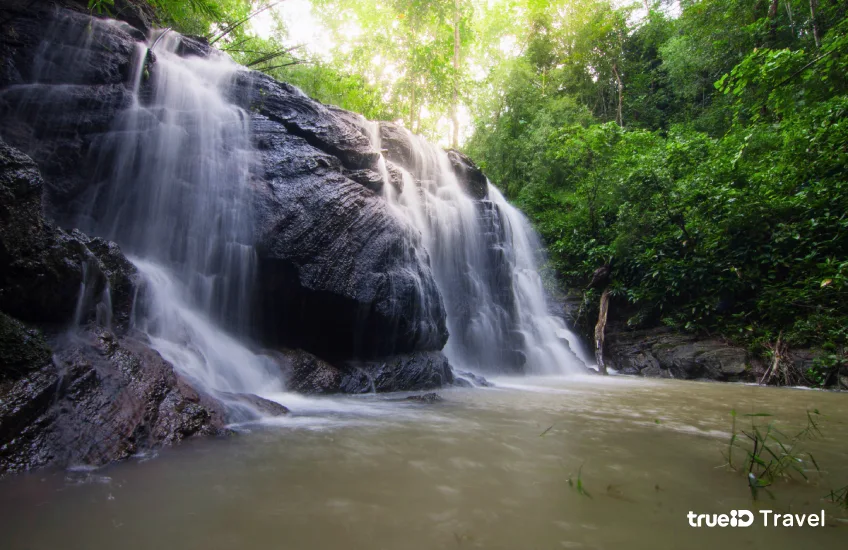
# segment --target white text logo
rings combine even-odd
[[[687,517],[690,527],[749,527],[755,522],[755,514],[750,510],[733,510],[728,514],[698,514],[689,510]],[[763,527],[823,527],[825,524],[824,509],[818,514],[786,514],[776,513],[771,510],[761,510],[757,512],[761,515]]]

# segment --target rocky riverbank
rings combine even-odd
[[[604,344],[604,355],[607,366],[621,374],[650,377],[731,382],[760,383],[767,376],[772,384],[782,382],[779,375],[768,377],[769,359],[756,356],[743,346],[724,338],[680,332],[667,327],[646,327],[631,330],[626,324],[626,314],[620,314],[622,304],[613,304],[608,322]],[[582,298],[571,292],[551,301],[559,304],[556,314],[562,315],[590,345],[593,335],[592,313],[581,308]],[[816,365],[816,360],[826,354],[822,349],[786,349],[780,365],[791,372],[791,383],[798,385],[812,385],[803,375]],[[832,376],[827,388],[848,390],[848,369],[844,368]]]

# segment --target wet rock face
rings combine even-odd
[[[327,362],[303,350],[292,350],[284,349],[272,354],[279,367],[287,389],[296,392],[313,395],[318,394],[331,394],[340,392],[344,373],[339,369]]]
[[[455,380],[446,357],[440,352],[420,352],[396,355],[381,360],[361,361],[344,361],[333,364],[301,350],[282,350],[273,354],[286,381],[286,386],[289,390],[308,394],[360,393],[430,390],[452,384]]]
[[[26,470],[41,466],[102,465],[148,450],[175,443],[195,435],[225,434],[223,410],[219,404],[197,393],[154,351],[137,334],[118,337],[101,327],[92,327],[70,339],[54,342],[55,359],[44,363],[39,359],[30,364],[34,369],[27,375],[0,386],[0,473]],[[33,355],[37,355],[39,343],[32,339]]]
[[[726,381],[743,381],[752,380],[754,376],[749,366],[750,362],[747,352],[743,349],[715,339],[700,339],[693,335],[682,334],[663,329],[611,333],[606,337],[605,356],[608,365],[624,374],[631,374],[655,377],[690,379],[706,379]]]
[[[379,122],[379,133],[382,147],[384,152],[384,156],[390,161],[413,171],[418,161],[413,145],[410,141],[405,130],[396,124],[389,122]]]
[[[110,324],[123,331],[129,323],[136,270],[115,244],[98,238],[92,239],[78,231],[65,232],[46,220],[42,215],[41,196],[43,181],[36,165],[30,158],[0,140],[0,266],[0,310],[25,321],[40,323],[61,323],[71,321],[76,313],[82,322],[95,316],[108,284],[110,291]],[[80,302],[80,288],[86,284],[84,299]]]
[[[256,182],[257,248],[260,260],[258,299],[264,341],[271,344],[305,349],[329,359],[376,357],[419,350],[440,350],[448,338],[444,306],[421,244],[419,234],[391,213],[385,200],[379,194],[384,182],[377,169],[379,153],[372,148],[356,115],[315,102],[291,86],[277,82],[259,73],[243,72],[234,92],[235,99],[253,113],[253,136],[262,161]],[[400,175],[390,168],[391,185],[402,186]]]
[[[448,360],[441,352],[416,352],[407,354],[396,355],[382,360],[364,361],[353,361],[345,363],[343,369],[350,374],[342,381],[342,391],[346,393],[367,393],[371,391],[381,392],[430,390],[452,384],[454,379]]]
[[[384,155],[389,161],[405,168],[415,175],[417,171],[420,160],[416,155],[415,148],[408,134],[402,127],[390,122],[379,122],[379,133]],[[472,198],[476,200],[482,200],[488,198],[488,180],[481,170],[474,164],[469,157],[458,151],[452,149],[447,151],[452,169],[464,191]]]
[[[109,131],[116,115],[130,104],[131,94],[125,85],[131,70],[131,60],[139,32],[128,25],[92,19],[85,14],[65,10],[56,18],[56,8],[47,2],[13,2],[8,13],[11,18],[0,32],[0,55],[4,60],[0,70],[0,133],[7,142],[25,152],[35,160],[46,179],[45,198],[53,217],[62,225],[75,226],[77,220],[73,219],[73,205],[99,178],[92,161],[104,153],[104,135]]]
[[[235,98],[242,106],[266,117],[270,120],[280,125],[291,134],[303,138],[307,143],[324,152],[337,158],[345,168],[353,170],[372,168],[376,166],[379,156],[359,127],[351,123],[347,117],[338,115],[339,110],[330,108],[305,96],[300,90],[288,84],[278,82],[266,75],[256,72],[244,72],[239,77],[236,87]]]
[[[65,320],[73,312],[81,278],[81,268],[78,262],[66,261],[83,253],[83,249],[66,234],[50,227],[41,215],[41,194],[43,183],[37,168],[31,159],[0,141],[0,242],[0,309],[25,320],[42,321]]]
[[[453,150],[448,150],[448,157],[451,163],[453,169],[466,192],[474,199],[481,200],[486,198],[488,194],[488,180],[481,170],[475,165],[471,159],[459,151]]]
[[[176,442],[193,435],[224,433],[221,405],[196,393],[140,336],[128,332],[137,272],[115,244],[77,232],[65,232],[44,219],[41,212],[42,179],[33,161],[0,140],[0,340],[0,474],[49,465],[104,464],[138,452]],[[53,335],[46,339],[43,331],[24,324],[22,320],[48,327]],[[68,332],[75,321],[84,326]]]
[[[349,179],[341,171],[342,161],[260,115],[254,115],[254,134],[263,161],[262,172],[255,183],[258,220],[257,250],[260,263],[257,297],[264,340],[270,344],[302,348],[329,359],[357,357],[375,357],[418,350],[440,350],[447,339],[445,309],[429,265],[419,258],[427,256],[421,248],[420,235],[391,213],[384,199],[364,186]]]

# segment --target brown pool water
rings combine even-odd
[[[443,402],[429,405],[397,400],[398,395],[314,399],[288,395],[276,396],[292,408],[292,417],[266,424],[242,427],[243,432],[229,439],[194,441],[158,454],[101,469],[19,475],[0,481],[0,549],[349,549],[552,549],[557,548],[704,549],[848,548],[848,514],[821,498],[831,489],[848,484],[848,393],[618,377],[614,378],[501,379],[495,389],[445,389]],[[753,503],[744,474],[722,467],[730,431],[731,409],[744,413],[769,412],[784,431],[793,432],[805,426],[807,410],[820,410],[822,435],[805,446],[812,452],[824,473],[809,472],[810,479],[771,486],[775,501],[763,494]],[[770,509],[780,513],[826,513],[826,527],[763,527],[759,514],[751,528],[691,528],[686,513],[727,513],[735,509]],[[580,480],[586,496],[575,488],[581,466]]]

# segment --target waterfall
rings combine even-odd
[[[383,192],[397,214],[421,234],[440,291],[445,301],[450,335],[445,351],[454,367],[487,372],[525,372],[539,374],[557,374],[583,372],[591,360],[560,318],[550,315],[538,266],[538,259],[542,246],[526,218],[506,201],[502,194],[487,181],[485,199],[475,200],[463,189],[446,151],[402,129],[404,148],[412,152],[396,167],[402,174],[402,185],[392,185],[385,158],[380,159],[380,169],[384,179]],[[384,151],[379,123],[363,121],[364,131],[377,150]]]
[[[102,135],[95,148],[93,185],[75,207],[75,225],[119,243],[144,279],[133,311],[133,326],[148,336],[152,347],[201,390],[230,401],[229,393],[264,393],[280,391],[283,387],[269,359],[250,350],[245,343],[251,329],[249,305],[256,266],[249,186],[253,160],[249,114],[226,99],[238,71],[245,70],[225,55],[214,51],[207,57],[177,55],[184,39],[177,33],[158,30],[136,44],[126,88],[130,91],[129,105],[119,111],[109,132]],[[58,65],[66,68],[92,60],[91,44],[101,39],[100,31],[119,22],[91,19],[91,29],[81,34],[78,48],[68,48],[77,59],[68,59],[62,48],[42,47],[36,74],[47,80]],[[71,33],[79,27],[59,15],[50,33]],[[80,300],[86,299],[87,288],[84,280]],[[235,409],[245,410],[244,403],[233,403]]]
[[[136,325],[150,336],[153,347],[179,370],[208,392],[276,392],[282,388],[267,358],[254,353],[236,337],[249,335],[251,288],[256,262],[253,246],[249,180],[252,160],[249,115],[225,98],[237,71],[244,70],[225,55],[215,52],[207,57],[179,57],[180,35],[158,30],[146,43],[155,45],[155,71],[148,70],[148,46],[139,44],[132,84],[133,105],[121,113],[114,131],[121,137],[102,149],[107,169],[103,190],[92,197],[90,209],[107,213],[100,218],[98,231],[123,245],[148,284],[142,303],[137,305]],[[224,324],[232,335],[219,328]],[[144,79],[153,81],[142,87]]]
[[[98,91],[115,95],[115,113],[92,145],[84,189],[65,202],[56,217],[89,233],[118,242],[142,278],[132,317],[133,328],[145,334],[154,348],[199,389],[227,400],[234,393],[277,394],[284,390],[279,366],[268,356],[256,352],[251,337],[257,333],[251,309],[258,269],[255,235],[253,176],[259,159],[252,143],[251,114],[233,102],[243,68],[217,50],[192,56],[192,41],[174,32],[156,30],[144,39],[124,23],[95,19],[81,32],[79,22],[57,16],[50,32],[56,42],[40,48],[32,83],[19,86],[14,93],[33,97],[26,111],[40,118],[60,116],[49,110],[51,89],[85,88],[93,70],[101,80],[113,81]],[[406,250],[385,252],[402,254],[407,266],[429,265],[445,305],[450,336],[444,352],[456,368],[483,372],[555,374],[577,372],[588,359],[576,345],[577,341],[558,318],[549,315],[538,265],[541,246],[526,219],[486,182],[485,197],[471,198],[458,178],[446,152],[405,131],[411,157],[399,167],[380,156],[377,168],[385,181],[381,191],[390,210],[408,232]],[[116,24],[137,40],[114,59],[101,52],[124,45],[107,43]],[[437,295],[411,266],[409,271],[420,283],[418,304],[429,312]],[[107,327],[111,321],[109,287],[105,287],[96,315]],[[361,123],[375,149],[381,151],[380,124]],[[94,287],[82,281],[78,319]],[[129,68],[113,62],[130,57]],[[408,277],[396,285],[409,290]]]
[[[251,157],[249,115],[226,100],[225,94],[239,66],[223,54],[206,57],[180,57],[175,53],[182,38],[175,33],[150,36],[155,46],[155,71],[148,70],[150,59],[146,45],[139,44],[132,76],[132,105],[121,113],[101,148],[102,184],[91,198],[88,212],[101,211],[95,232],[121,243],[130,253],[167,267],[184,285],[196,307],[231,325],[234,330],[247,333],[249,294],[256,263],[253,247],[249,187]],[[149,79],[148,85],[143,98],[141,81]]]
[[[506,201],[502,194],[494,186],[488,185],[488,193],[501,215],[506,218],[511,229],[512,243],[515,251],[512,283],[516,297],[520,331],[526,338],[524,346],[528,364],[533,370],[538,365],[549,364],[559,366],[551,370],[555,373],[578,371],[582,372],[584,367],[594,363],[577,336],[567,328],[563,319],[549,314],[543,283],[538,270],[537,256],[543,249],[541,242],[524,215]],[[580,363],[574,363],[575,357]]]

